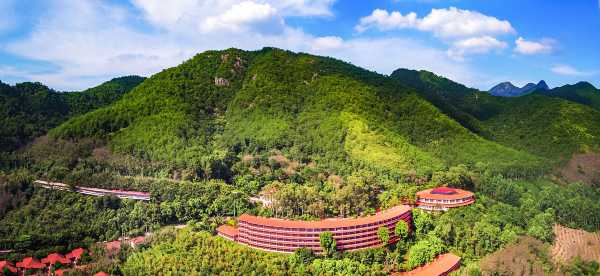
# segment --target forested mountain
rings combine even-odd
[[[8,151],[13,150],[25,144],[35,137],[45,134],[50,129],[57,126],[70,117],[88,112],[94,109],[110,104],[144,80],[144,78],[136,76],[129,76],[114,79],[92,88],[79,92],[57,92],[39,83],[21,83],[11,86],[0,82],[0,151]]]
[[[549,90],[539,90],[534,93],[536,93],[552,97],[560,98],[585,105],[589,106],[597,110],[600,110],[600,90],[595,88],[593,85],[587,82],[580,82],[573,85],[567,85]]]
[[[229,178],[227,170],[240,154],[258,153],[275,149],[282,151],[288,158],[306,163],[313,162],[341,174],[349,174],[352,170],[347,161],[374,170],[387,172],[391,175],[406,175],[411,171],[422,177],[449,166],[464,164],[480,169],[525,174],[543,165],[541,158],[484,139],[465,128],[410,89],[394,80],[337,60],[269,48],[249,53],[234,49],[219,52],[211,51],[200,54],[180,66],[166,70],[148,79],[121,100],[109,106],[70,120],[51,132],[52,137],[69,138],[92,137],[106,139],[112,150],[124,154],[131,154],[143,159],[167,162],[174,168],[188,168],[201,173],[203,177]],[[207,164],[211,164],[210,172],[202,169]]]
[[[505,146],[521,150],[538,156],[556,161],[568,159],[574,153],[599,151],[600,147],[600,128],[598,123],[600,119],[600,112],[589,107],[575,102],[559,98],[542,96],[538,92],[519,97],[498,97],[462,86],[442,77],[431,77],[432,73],[412,71],[412,74],[422,76],[407,78],[407,70],[400,70],[393,73],[391,77],[403,83],[411,83],[418,92],[452,117],[474,131],[489,139]]]

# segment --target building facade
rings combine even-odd
[[[417,192],[416,197],[416,204],[419,208],[430,211],[446,211],[451,208],[459,207],[469,205],[475,202],[475,197],[472,192],[456,188],[442,187]]]
[[[411,207],[405,205],[401,205],[383,211],[371,216],[358,218],[328,219],[317,221],[302,221],[260,217],[245,214],[239,217],[237,228],[225,224],[216,229],[219,236],[262,250],[286,253],[290,253],[299,248],[308,248],[317,253],[321,253],[320,240],[320,234],[324,232],[331,232],[337,244],[337,251],[350,251],[381,246],[377,232],[380,227],[389,228],[390,238],[389,244],[397,241],[394,231],[398,222],[406,223],[412,229]]]

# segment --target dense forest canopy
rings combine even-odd
[[[80,115],[100,107],[113,103],[124,94],[142,82],[144,78],[136,76],[127,76],[113,79],[98,86],[79,92],[57,92],[39,83],[21,83],[11,86],[0,82],[0,151],[11,151],[29,142],[34,138],[43,135],[48,131],[73,116]]]

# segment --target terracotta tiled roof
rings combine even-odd
[[[121,241],[117,240],[109,242],[107,242],[105,243],[105,247],[107,251],[116,251],[120,250],[121,246]]]
[[[446,253],[448,254],[443,254],[437,257],[431,262],[425,265],[408,272],[404,272],[393,274],[399,276],[435,276],[446,275],[450,272],[458,268],[461,258],[451,253]]]
[[[440,187],[432,189],[431,193],[434,194],[453,194],[457,193],[456,189],[451,188],[447,187]]]
[[[137,245],[141,244],[145,242],[145,236],[140,236],[132,238],[129,240],[131,244],[136,245]]]
[[[472,196],[474,195],[472,192],[460,189],[454,188],[445,188],[448,189],[452,189],[456,192],[452,194],[437,193],[433,193],[431,192],[435,189],[429,189],[417,192],[416,194],[419,198],[438,199],[460,199]],[[437,189],[441,189],[439,188],[434,188]]]
[[[81,248],[77,248],[75,249],[74,249],[69,253],[66,256],[67,258],[72,259],[76,259],[76,260],[80,259],[82,255],[85,251],[85,249]]]
[[[217,231],[218,232],[226,235],[231,237],[235,237],[239,234],[239,230],[236,228],[232,226],[228,225],[225,224],[220,226],[216,229]]]
[[[54,264],[58,262],[59,262],[63,264],[69,264],[70,262],[64,255],[57,253],[54,253],[50,254],[45,258],[42,259],[41,262],[47,264]]]
[[[318,221],[306,221],[292,220],[273,218],[269,218],[254,216],[246,214],[241,215],[238,220],[244,222],[262,225],[267,225],[272,227],[295,228],[332,228],[352,226],[378,222],[395,217],[410,211],[411,210],[410,206],[403,205],[393,207],[371,216],[355,218],[338,218],[326,219]]]
[[[37,259],[32,257],[25,257],[22,262],[17,262],[16,265],[17,267],[27,269],[38,269],[43,268],[46,266]]]
[[[0,272],[4,271],[4,269],[8,269],[10,272],[15,273],[17,272],[17,269],[11,262],[7,261],[0,261]]]

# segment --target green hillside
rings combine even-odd
[[[319,167],[345,176],[360,167],[397,176],[414,173],[423,177],[449,166],[464,164],[483,170],[487,169],[502,172],[524,173],[542,165],[540,158],[486,140],[468,130],[411,90],[389,78],[333,59],[289,52],[265,47],[262,51],[248,52],[234,49],[204,52],[175,68],[168,69],[146,80],[116,103],[70,120],[50,132],[54,137],[73,138],[93,137],[107,140],[111,149],[122,154],[131,154],[143,159],[164,162],[169,168],[185,168],[197,171],[199,177],[228,179],[231,175],[227,170],[244,154],[259,154],[276,149],[289,159],[299,161],[303,164],[314,162]]]
[[[600,150],[600,129],[597,123],[600,119],[600,112],[589,107],[569,100],[532,94],[519,97],[496,97],[483,92],[468,88],[444,78],[425,71],[398,70],[391,75],[401,83],[408,83],[447,114],[472,130],[487,138],[503,145],[530,153],[550,160],[554,163],[569,157],[574,153]]]
[[[64,121],[73,116],[83,114],[99,107],[107,105],[117,100],[125,93],[143,81],[144,77],[130,76],[113,79],[93,88],[78,92],[71,92],[65,93],[57,92],[39,83],[22,83],[11,86],[0,82],[0,151],[7,151],[16,149],[34,138],[44,134],[50,129],[57,126]]]
[[[536,91],[536,93],[552,97],[560,98],[585,105],[589,106],[597,110],[600,110],[600,90],[596,89],[593,85],[587,82],[580,82],[573,85],[567,85],[560,87],[555,88],[547,91]]]

